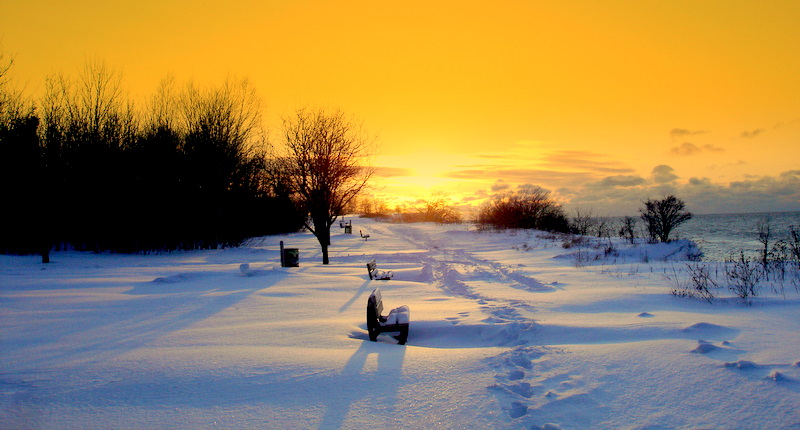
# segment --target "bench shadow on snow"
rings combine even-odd
[[[324,429],[338,429],[342,427],[353,405],[368,400],[373,409],[393,409],[397,403],[398,390],[402,383],[402,371],[406,348],[401,345],[388,345],[380,341],[386,336],[379,336],[379,342],[370,342],[366,334],[366,339],[347,361],[339,377],[343,380],[342,384],[356,384],[370,388],[362,390],[342,390],[336,389],[336,396],[326,396],[326,404],[325,413],[319,428]],[[368,362],[377,364],[377,369],[369,369]]]

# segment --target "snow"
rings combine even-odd
[[[330,265],[322,266],[319,246],[309,233],[267,237],[240,248],[150,255],[128,255],[55,252],[46,266],[37,257],[0,256],[0,428],[90,429],[95,428],[527,428],[800,428],[800,295],[791,287],[785,297],[769,294],[746,303],[730,298],[708,302],[671,296],[664,274],[684,271],[685,259],[694,257],[691,243],[628,246],[616,241],[612,250],[587,246],[564,248],[560,239],[535,232],[480,232],[469,225],[389,224],[358,218],[353,221],[371,240],[334,231]],[[406,304],[413,312],[407,345],[401,347],[389,333],[369,342],[364,311],[370,291],[380,286],[386,310]],[[280,240],[300,250],[300,268],[281,268],[278,249]],[[395,276],[389,281],[369,281],[365,264],[372,259]]]

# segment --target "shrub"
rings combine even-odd
[[[575,234],[581,235],[585,235],[589,234],[590,229],[596,224],[596,220],[590,211],[584,211],[576,208],[574,216],[570,220],[570,231]]]
[[[636,219],[627,215],[623,220],[620,228],[618,233],[620,238],[622,238],[632,244],[635,242],[636,234],[635,235],[636,223]]]
[[[550,198],[550,192],[538,186],[522,186],[518,191],[499,196],[488,202],[480,211],[477,218],[478,224],[489,225],[498,228],[513,228],[536,229],[548,231],[569,232],[569,223],[562,206]]]
[[[740,251],[740,255],[738,259],[732,256],[726,260],[726,275],[728,288],[736,294],[740,299],[746,300],[757,295],[758,291],[758,282],[760,281],[761,273],[758,269],[758,265],[745,256],[744,252]]]

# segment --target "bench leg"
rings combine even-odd
[[[406,326],[400,331],[400,335],[397,337],[399,345],[403,345],[406,343],[408,335],[408,326]]]
[[[376,327],[369,327],[368,329],[369,339],[374,342],[378,341],[377,340],[378,335],[380,334],[380,330]]]

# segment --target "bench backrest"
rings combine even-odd
[[[371,294],[368,299],[367,314],[368,320],[379,320],[383,311],[383,306],[381,293],[379,288],[376,288]]]
[[[373,279],[373,273],[376,269],[376,261],[377,260],[373,259],[371,261],[366,264],[368,271],[368,272],[370,279]]]

